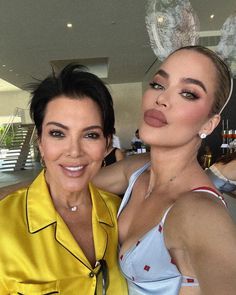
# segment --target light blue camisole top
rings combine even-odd
[[[188,286],[198,286],[198,282],[195,278],[182,276],[171,257],[165,245],[163,231],[163,226],[170,207],[166,211],[159,224],[158,224],[148,232],[132,247],[123,255],[120,255],[119,260],[120,266],[123,273],[127,280],[129,289],[129,295],[136,295],[140,294],[151,295],[178,295],[181,286],[185,285]],[[132,174],[129,181],[129,185],[122,201],[118,214],[118,217],[123,209],[125,207],[129,200],[133,186],[138,177],[151,165],[148,163]],[[205,191],[213,194],[217,197],[222,198],[218,194],[210,189],[204,188],[200,188],[193,191]]]

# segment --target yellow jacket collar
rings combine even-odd
[[[53,204],[45,179],[44,174],[44,170],[39,175],[29,187],[27,190],[26,211],[28,222],[29,231],[33,233],[46,227],[54,223],[56,223],[58,214]],[[106,224],[110,226],[114,226],[114,220],[112,219],[112,215],[104,200],[101,195],[99,190],[90,183],[89,186],[93,208],[95,214],[98,222]]]
[[[102,223],[106,224],[110,226],[114,226],[114,221],[112,217],[112,215],[107,205],[101,195],[101,191],[96,188],[92,183],[89,183],[89,188],[91,196],[93,207],[93,209],[97,218],[100,223]]]

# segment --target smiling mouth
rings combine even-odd
[[[85,167],[83,166],[64,166],[63,168],[71,172],[76,172],[81,170]]]

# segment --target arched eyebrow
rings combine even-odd
[[[162,76],[163,77],[168,79],[169,78],[169,74],[165,71],[163,69],[159,69],[156,73],[155,76],[158,75]]]
[[[189,84],[193,84],[197,85],[202,88],[205,93],[207,94],[207,90],[203,82],[199,80],[191,78],[185,78],[181,79],[181,83],[182,82]],[[156,72],[155,76],[158,75],[162,76],[162,77],[167,79],[169,78],[169,74],[165,71],[162,69],[161,69]]]
[[[47,122],[46,126],[50,126],[51,125],[59,127],[65,130],[70,130],[68,129],[70,128],[65,125],[58,122],[52,121],[48,122]],[[94,129],[98,129],[103,130],[102,127],[103,126],[97,125],[92,125],[87,127],[86,127],[82,130],[84,131],[88,131]]]
[[[207,94],[207,90],[203,82],[199,80],[191,78],[185,78],[181,79],[184,80],[182,81],[188,84],[194,84],[199,86],[203,89],[206,94]]]
[[[47,122],[46,126],[53,125],[54,125],[63,129],[68,130],[69,130],[69,128],[63,124],[62,124],[58,122],[52,121],[48,122]]]

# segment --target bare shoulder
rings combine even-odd
[[[199,192],[189,192],[180,197],[173,205],[169,213],[166,221],[166,225],[171,231],[177,230],[178,231],[178,236],[185,245],[190,243],[197,243],[201,239],[207,238],[211,236],[217,240],[217,235],[226,236],[230,235],[233,236],[236,243],[236,226],[231,218],[227,209],[224,205],[221,200],[209,193]],[[181,231],[176,229],[181,227]]]
[[[219,162],[214,164],[217,169],[227,178],[233,181],[235,181],[236,179],[236,159],[231,161],[226,164]]]
[[[181,216],[185,220],[191,223],[195,223],[200,224],[206,220],[219,219],[222,221],[222,219],[230,219],[228,210],[220,199],[213,195],[209,193],[203,192],[189,192],[182,195],[174,204],[170,213],[170,217],[172,215],[173,218],[177,218],[177,216]]]

